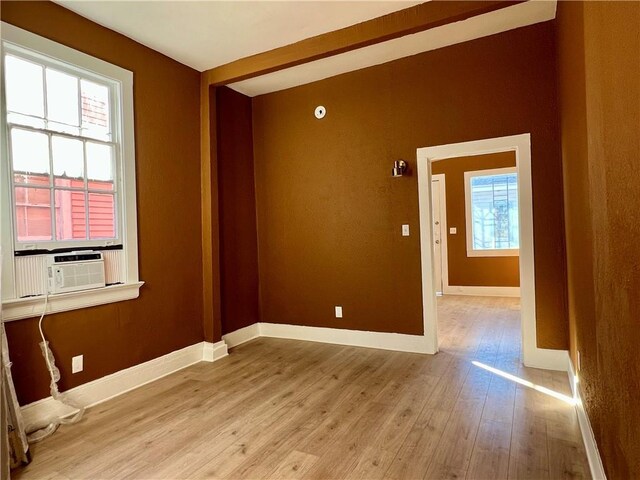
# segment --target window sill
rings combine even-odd
[[[48,298],[47,314],[79,309],[138,298],[139,294],[139,289],[145,283],[140,281],[134,283],[114,285],[96,289],[52,295]],[[2,301],[2,321],[18,320],[27,318],[38,317],[42,314],[45,298],[42,296]]]

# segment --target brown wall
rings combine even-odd
[[[116,33],[83,18],[51,2],[3,2],[1,6],[2,20],[105,60],[134,72],[134,91],[139,257],[140,278],[145,282],[139,299],[49,316],[45,320],[45,328],[62,374],[61,389],[67,389],[203,340],[199,144],[199,73]],[[20,402],[24,404],[48,396],[49,378],[38,345],[37,320],[12,321],[6,325],[12,355],[14,378]],[[71,375],[71,356],[84,354],[84,372]]]
[[[507,257],[467,257],[466,232],[465,187],[464,172],[517,166],[514,152],[503,152],[490,154],[455,158],[432,162],[432,174],[445,174],[447,230],[452,227],[457,227],[457,233],[453,235],[443,232],[447,237],[447,259],[449,283],[452,286],[496,286],[519,287],[519,257],[515,256]]]
[[[569,313],[571,332],[571,351],[575,366],[578,350],[581,358],[580,388],[608,478],[640,478],[640,411],[637,407],[640,394],[640,322],[640,253],[637,240],[640,236],[640,94],[640,2],[560,2],[557,22],[559,51],[559,83],[563,161],[564,165]]]
[[[218,181],[220,250],[221,299],[221,313],[222,335],[260,321],[259,320],[258,265],[252,131],[252,99],[225,87],[216,88]]]
[[[253,99],[255,164],[262,321],[413,334],[422,334],[422,310],[418,202],[415,158],[417,147],[444,144],[530,132],[532,136],[532,160],[536,270],[538,345],[547,348],[567,348],[561,163],[558,139],[554,25],[548,22],[460,44]],[[412,174],[392,179],[390,172],[394,159],[408,159]],[[327,106],[327,117],[319,121],[312,116],[315,106]],[[333,305],[344,306],[344,319],[334,319]],[[400,233],[402,223],[410,223],[412,236],[403,238]]]

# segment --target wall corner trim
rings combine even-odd
[[[162,356],[78,386],[62,393],[63,397],[85,407],[91,407],[133,390],[202,361],[212,362],[227,356],[227,346],[223,340],[214,344],[206,342],[200,342],[172,352]],[[46,425],[52,417],[64,417],[73,414],[74,410],[65,406],[51,397],[48,397],[21,407],[21,411],[27,431]]]
[[[260,336],[259,323],[254,323],[254,324],[244,327],[224,335],[222,336],[223,340],[227,345],[230,348],[237,346],[254,339]]]
[[[575,402],[575,406],[582,437],[586,452],[592,478],[595,480],[606,480],[606,476],[603,465],[587,412],[582,401],[579,385],[579,379],[574,370],[572,362],[569,357],[567,360],[567,371],[572,392]]]
[[[227,345],[224,340],[222,340],[215,343],[207,342],[203,342],[203,352],[202,361],[209,362],[213,362],[228,355],[228,349]]]

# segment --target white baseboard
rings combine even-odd
[[[425,336],[393,333],[317,327],[259,322],[227,334],[222,337],[230,349],[258,337],[266,337],[290,339],[363,347],[406,352],[433,354],[428,348]],[[523,363],[528,367],[560,371],[567,371],[568,351],[564,350],[543,349],[535,347],[531,351],[525,350],[523,357]]]
[[[258,323],[260,336],[301,340],[343,345],[345,345],[417,353],[429,353],[425,336],[391,333],[316,327],[269,323]]]
[[[228,355],[228,349],[227,345],[224,340],[215,343],[207,342],[203,342],[203,351],[202,360],[208,362],[213,362]]]
[[[203,361],[213,361],[226,356],[226,347],[223,340],[215,344],[204,342],[195,344],[143,363],[114,373],[63,392],[63,397],[78,405],[89,407],[96,405],[161,378],[196,363]],[[21,410],[27,431],[46,425],[52,418],[67,416],[74,413],[73,409],[62,404],[50,397],[22,406]]]
[[[606,476],[600,455],[590,422],[582,401],[579,386],[579,380],[574,371],[572,361],[568,358],[568,369],[569,381],[576,404],[576,410],[583,441],[585,447],[592,478],[595,480],[606,480]]]
[[[525,366],[535,368],[560,371],[567,371],[567,364],[569,357],[568,350],[563,350],[545,349],[536,347],[531,349],[531,351],[525,350],[523,356],[523,362]]]
[[[488,296],[511,297],[520,297],[520,287],[501,287],[479,286],[443,286],[443,293],[450,295]]]
[[[229,348],[237,346],[260,336],[259,323],[255,323],[246,327],[236,330],[228,334],[222,336],[223,339],[226,343]]]

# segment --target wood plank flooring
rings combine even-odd
[[[517,383],[471,363],[477,361],[565,395],[570,395],[566,374],[525,368],[520,363],[519,303],[517,299],[444,296],[439,299],[439,333],[441,353],[431,356],[286,340],[261,338],[233,349],[229,357],[212,364],[201,363],[88,410],[85,419],[78,425],[61,428],[53,437],[33,446],[33,463],[12,475],[19,479],[198,479],[203,478],[220,479],[408,479],[589,478],[589,471],[574,408],[566,402]]]

